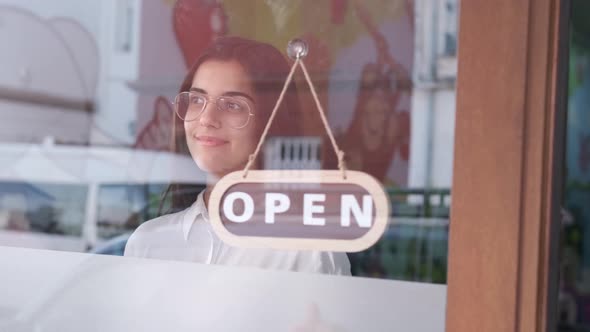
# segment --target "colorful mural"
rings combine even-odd
[[[283,51],[289,40],[299,37],[307,41],[311,50],[306,63],[332,127],[338,134],[338,140],[345,152],[349,168],[368,172],[387,185],[403,187],[407,184],[409,146],[411,82],[414,46],[413,13],[413,1],[406,0],[390,1],[380,0],[371,2],[351,0],[310,1],[260,0],[252,1],[230,0],[217,1],[203,0],[164,1],[173,6],[173,28],[187,68],[210,41],[220,35],[236,35],[270,43]],[[300,74],[295,78],[298,84],[305,127],[303,134],[307,136],[324,136],[325,132],[310,93]],[[323,168],[336,168],[336,158],[328,143],[324,145]],[[147,127],[165,125],[154,117]],[[139,142],[135,145],[149,148],[151,144]],[[142,132],[162,132],[145,127]]]

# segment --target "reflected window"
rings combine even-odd
[[[85,217],[85,210],[87,189],[84,185],[31,183],[19,182],[0,182],[0,229],[3,230],[65,235],[72,236],[81,236]]]
[[[97,214],[97,234],[100,239],[109,239],[125,233],[130,233],[142,223],[148,220],[153,219],[163,214],[177,212],[171,210],[170,203],[168,200],[164,201],[162,199],[168,187],[166,184],[104,184],[99,187]],[[204,189],[204,186],[196,186],[187,184],[186,187],[191,189],[181,190],[181,194],[196,197],[200,191]]]

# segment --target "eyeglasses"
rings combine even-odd
[[[178,117],[184,121],[193,121],[198,119],[206,108],[208,103],[213,102],[217,107],[215,108],[221,112],[220,116],[222,122],[235,129],[241,129],[248,125],[250,119],[253,115],[250,105],[245,98],[237,96],[225,96],[211,97],[203,93],[191,91],[189,92],[182,92],[177,95],[174,102],[175,110]]]

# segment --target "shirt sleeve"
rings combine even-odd
[[[125,246],[124,255],[122,256],[127,257],[140,257],[138,245],[137,234],[137,229],[129,238]]]

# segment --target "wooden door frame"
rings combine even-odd
[[[567,60],[569,12],[569,0],[462,0],[460,8],[456,122],[450,234],[446,331],[484,332],[513,331],[553,331],[556,325],[558,270],[558,242],[563,173],[567,82]]]

